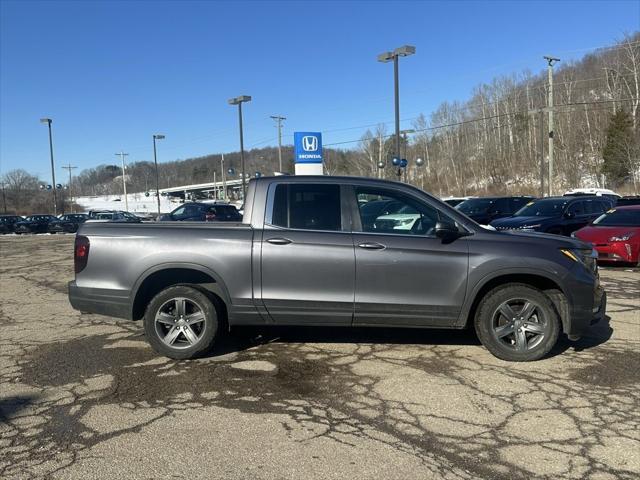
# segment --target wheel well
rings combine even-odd
[[[561,319],[562,327],[566,327],[569,319],[569,314],[568,305],[565,294],[559,285],[551,279],[543,276],[532,274],[511,274],[497,277],[490,280],[477,292],[467,317],[466,327],[472,326],[478,306],[480,302],[488,292],[499,286],[514,283],[525,284],[533,287],[545,292],[549,297],[556,308]]]
[[[226,306],[224,301],[217,292],[217,283],[214,278],[207,274],[198,270],[186,268],[170,268],[155,272],[145,278],[136,293],[132,308],[132,318],[137,321],[143,317],[147,306],[154,296],[163,290],[171,286],[188,284],[197,287],[209,296],[216,303],[223,308],[226,316]]]

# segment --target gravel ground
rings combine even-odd
[[[497,360],[481,347],[472,332],[449,331],[334,329],[244,329],[227,338],[209,358],[178,363],[158,356],[146,345],[140,323],[75,312],[67,301],[66,284],[72,277],[72,236],[0,236],[0,478],[260,479],[399,478],[489,478],[493,479],[568,478],[584,479],[635,478],[640,477],[640,441],[639,422],[640,270],[603,268],[600,274],[609,296],[608,319],[595,326],[590,336],[576,343],[562,341],[549,358],[535,363],[513,364]]]

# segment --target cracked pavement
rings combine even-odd
[[[601,277],[609,296],[608,320],[595,325],[590,336],[574,344],[563,340],[548,359],[519,365],[500,361],[484,350],[471,332],[423,330],[299,328],[275,329],[246,328],[233,333],[206,359],[178,362],[158,356],[146,343],[140,323],[77,312],[67,303],[66,284],[72,277],[72,235],[0,236],[0,478],[90,479],[95,478],[283,479],[288,478],[460,478],[515,479],[522,478],[631,479],[640,476],[640,367],[640,269],[602,268]]]

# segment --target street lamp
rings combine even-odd
[[[394,62],[394,87],[395,109],[395,126],[396,148],[395,154],[397,158],[400,158],[400,122],[399,99],[399,85],[398,62],[399,57],[408,56],[414,54],[416,50],[415,46],[406,45],[395,49],[393,52],[385,52],[377,56],[378,61],[383,63]]]
[[[244,95],[227,100],[230,105],[238,105],[239,121],[240,149],[241,166],[242,174],[242,181],[243,201],[246,194],[246,186],[245,165],[244,156],[243,133],[243,128],[242,105],[243,102],[248,102],[252,100],[251,96]]]
[[[154,159],[156,178],[156,190],[157,206],[158,220],[161,214],[160,205],[159,182],[159,176],[157,159],[157,155],[156,140],[165,139],[165,136],[161,134],[153,134],[153,145]]]
[[[51,125],[53,120],[49,118],[41,118],[40,121],[42,123],[46,123],[48,126],[49,137],[50,153],[50,157],[52,177],[52,185],[56,186],[55,176],[54,157],[53,153],[52,136],[52,129]],[[58,216],[57,215],[57,197],[56,190],[57,189],[53,188],[53,197],[54,215]]]

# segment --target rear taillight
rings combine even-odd
[[[82,271],[86,267],[88,260],[90,245],[89,239],[84,236],[76,236],[74,250],[74,268],[76,274]]]

